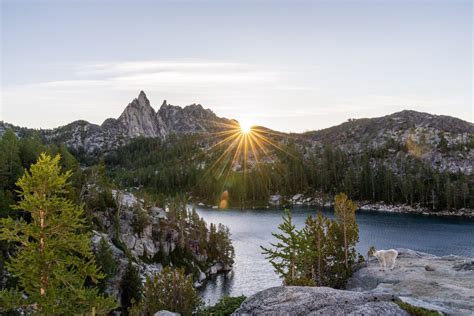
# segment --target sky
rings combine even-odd
[[[405,109],[455,116],[473,122],[473,1],[374,1],[272,1],[268,0],[240,1],[139,1],[109,0],[83,1],[66,0],[47,1],[1,0],[1,78],[0,119],[16,125],[38,128],[52,128],[80,119],[100,124],[108,117],[118,117],[129,102],[143,89],[157,111],[164,100],[173,105],[201,104],[219,115],[282,131],[300,132],[325,128],[353,118],[382,116]]]

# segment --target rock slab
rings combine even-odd
[[[246,299],[233,315],[328,315],[397,315],[404,316],[409,314],[394,303],[395,297],[388,295],[379,295],[340,290],[324,287],[308,287],[283,286],[279,287],[275,287],[264,290]]]
[[[347,285],[347,289],[375,295],[383,294],[396,296],[409,304],[445,313],[451,315],[474,315],[474,258],[468,258],[456,256],[446,256],[440,257],[407,249],[396,249],[399,253],[394,270],[381,271],[377,261],[374,257],[353,274]]]

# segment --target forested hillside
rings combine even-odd
[[[339,192],[346,192],[352,199],[425,206],[434,210],[468,208],[474,208],[472,176],[459,172],[438,171],[409,153],[409,148],[392,143],[377,149],[365,149],[356,154],[350,153],[328,144],[323,146],[321,150],[310,152],[295,140],[279,145],[280,149],[272,151],[272,160],[257,165],[253,160],[245,170],[240,163],[232,162],[221,163],[217,168],[213,164],[222,153],[217,149],[208,151],[203,139],[195,135],[172,136],[164,141],[158,139],[142,138],[135,139],[129,144],[106,156],[105,161],[109,175],[124,187],[135,187],[142,186],[151,191],[165,195],[187,192],[198,200],[218,206],[223,191],[227,191],[230,205],[234,207],[255,206],[267,206],[269,195],[276,194],[291,196],[297,193],[327,196],[327,200]],[[394,151],[398,152],[398,157],[390,165],[386,163]]]
[[[100,297],[109,296],[109,311],[115,298],[124,312],[134,302],[138,304],[141,300],[142,283],[141,278],[152,277],[164,267],[173,267],[165,270],[171,278],[175,274],[181,277],[183,283],[176,286],[191,285],[186,295],[197,297],[193,286],[200,286],[213,274],[230,270],[234,259],[234,252],[228,228],[220,224],[207,223],[190,207],[184,194],[177,194],[178,190],[163,192],[159,199],[142,190],[135,190],[131,193],[122,189],[107,177],[106,166],[102,163],[81,168],[77,160],[64,145],[44,144],[37,133],[20,138],[11,130],[6,130],[0,140],[0,218],[6,222],[0,228],[4,234],[0,240],[0,313],[12,311],[20,306],[22,293],[35,294],[29,296],[32,302],[42,301],[39,309],[68,314],[71,310],[69,305],[61,306],[61,312],[46,300],[66,299],[66,293],[57,282],[48,287],[48,296],[40,296],[27,286],[29,281],[24,278],[17,278],[28,263],[26,257],[18,256],[25,248],[25,243],[17,243],[26,234],[32,234],[32,240],[41,246],[43,238],[60,246],[49,254],[51,262],[60,262],[65,259],[61,246],[62,235],[47,225],[48,232],[39,241],[36,235],[39,223],[59,223],[68,229],[72,237],[81,235],[81,249],[90,261],[93,249],[98,268],[92,275],[96,280],[87,283],[87,288]],[[22,257],[15,263],[23,266],[19,271],[9,263]],[[31,269],[44,270],[40,262]],[[83,286],[83,279],[77,279],[75,286]],[[46,203],[49,213],[42,210],[41,203]],[[51,187],[57,191],[35,191]],[[54,274],[59,267],[52,267],[50,273]],[[39,221],[37,216],[50,216]],[[74,219],[71,223],[66,222],[69,217]],[[32,183],[25,185],[25,179]],[[76,262],[73,255],[70,262]],[[36,253],[36,243],[32,249]],[[26,203],[25,196],[29,197]]]

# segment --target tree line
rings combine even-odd
[[[297,193],[304,193],[310,196],[315,195],[331,198],[339,192],[346,192],[352,199],[393,204],[401,203],[414,206],[423,206],[435,211],[449,209],[474,208],[474,179],[472,175],[437,170],[425,162],[409,153],[410,149],[394,142],[389,142],[377,149],[365,148],[359,153],[350,153],[327,144],[318,149],[308,148],[295,141],[289,141],[279,144],[281,150],[273,150],[269,161],[251,165],[246,169],[235,169],[230,161],[215,163],[225,149],[208,150],[209,143],[195,135],[171,136],[164,141],[157,139],[136,139],[105,158],[109,176],[125,186],[143,186],[151,190],[165,194],[174,194],[185,191],[204,202],[218,206],[221,195],[224,191],[228,192],[229,205],[234,207],[257,206],[267,206],[269,195],[276,194],[291,196]]]

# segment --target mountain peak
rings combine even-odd
[[[157,119],[155,110],[152,107],[144,91],[140,91],[138,98],[134,99],[125,109],[118,120],[125,127],[127,134],[131,137],[143,136],[152,137],[162,136],[160,125]]]
[[[146,106],[151,107],[150,102],[147,97],[144,91],[140,91],[138,98],[136,100],[138,101],[138,105],[141,106]]]

